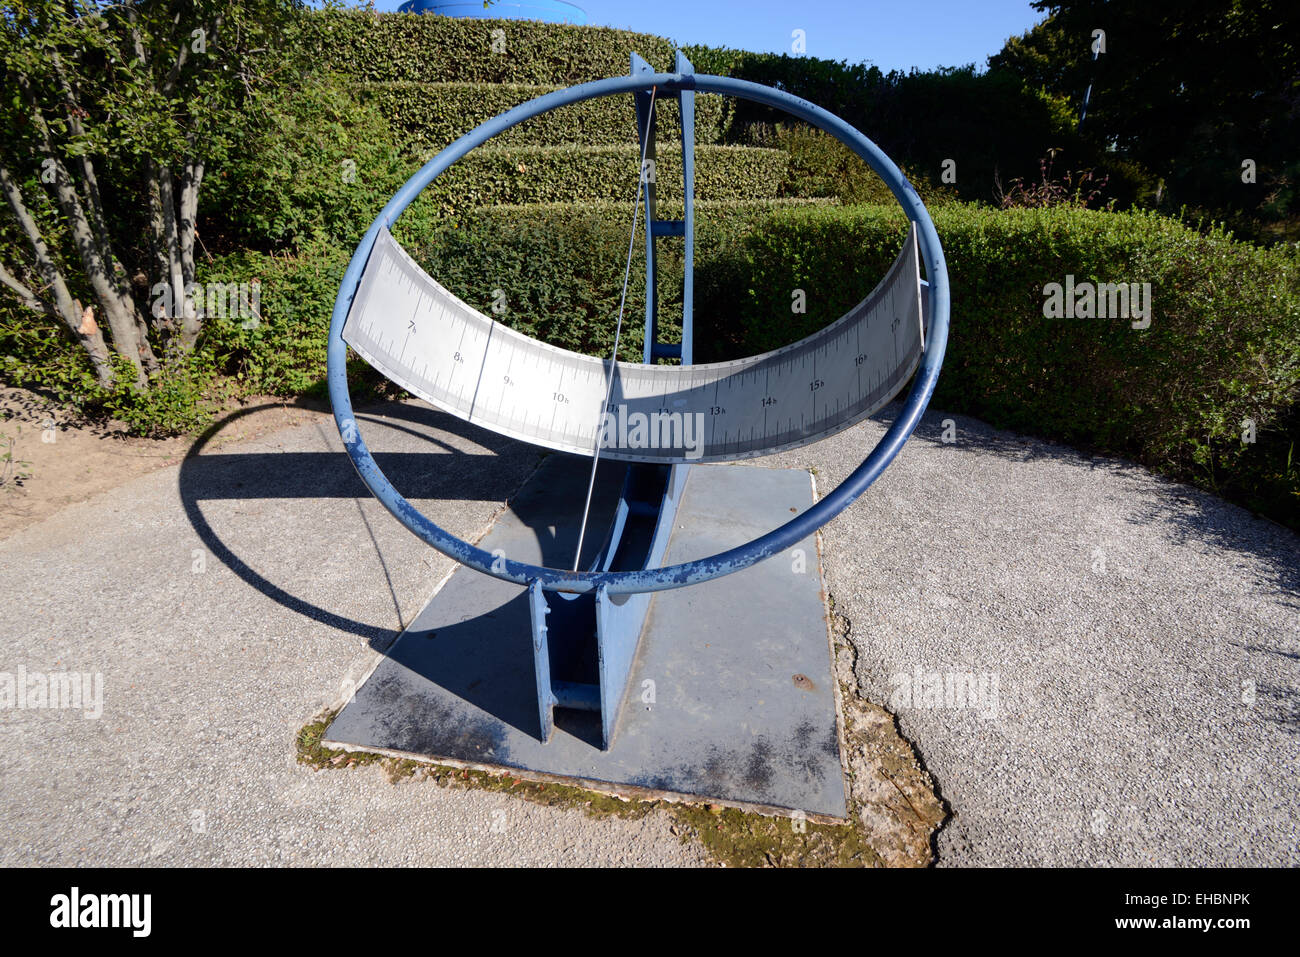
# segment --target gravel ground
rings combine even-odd
[[[70,710],[0,710],[0,864],[437,865],[676,865],[706,863],[701,851],[671,835],[669,817],[655,814],[635,821],[591,819],[579,810],[546,809],[502,794],[444,788],[422,780],[390,784],[379,768],[314,771],[295,762],[294,734],[324,706],[338,705],[452,567],[390,518],[357,480],[331,420],[319,415],[314,423],[163,468],[0,541],[0,670],[103,673],[103,715],[96,721]],[[363,431],[393,482],[436,521],[464,536],[476,536],[539,461],[537,451],[414,407],[388,407],[382,420],[362,414]]]
[[[934,412],[867,496],[825,528],[827,585],[859,651],[858,678],[864,693],[896,713],[901,731],[916,747],[953,814],[936,839],[940,865],[1300,865],[1300,540],[1292,532],[1192,488],[1160,480],[1143,469],[992,429],[980,421]],[[828,441],[777,459],[815,467],[823,490],[843,480],[884,430],[872,421]],[[955,442],[943,442],[944,419],[955,425]]]
[[[1186,487],[1157,480],[1143,470],[1014,436],[956,416],[956,442],[941,442],[943,413],[933,413],[875,489],[825,530],[827,583],[859,652],[859,683],[896,714],[954,812],[937,839],[941,864],[1298,864],[1300,716],[1300,542],[1294,534]],[[46,709],[0,710],[0,864],[704,864],[702,853],[671,835],[667,816],[602,821],[493,794],[387,781],[377,768],[317,772],[295,764],[292,735],[322,708],[339,703],[452,567],[390,519],[357,481],[328,418],[185,460],[63,511],[0,542],[0,671],[89,672],[104,675],[103,717]],[[474,537],[538,462],[537,452],[413,405],[377,411],[362,428],[390,479],[434,520],[464,537]],[[756,462],[814,467],[823,491],[844,478],[883,429],[869,422],[809,448]],[[974,680],[963,701],[952,681],[967,674]]]

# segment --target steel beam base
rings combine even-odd
[[[812,819],[843,819],[846,813],[837,706],[818,549],[813,535],[793,549],[731,576],[654,595],[628,673],[626,700],[607,729],[582,683],[552,677],[554,729],[543,744],[529,589],[461,567],[453,573],[335,719],[325,735],[325,744],[511,773],[530,780],[558,780],[625,796],[665,796],[783,813],[802,812]],[[811,476],[806,472],[736,465],[691,467],[663,561],[682,562],[729,548],[772,529],[812,506]],[[500,517],[479,546],[543,565],[571,564],[591,460],[553,454]],[[621,499],[618,463],[603,463],[591,514],[594,528],[613,523]],[[597,562],[602,544],[596,543],[582,563]]]

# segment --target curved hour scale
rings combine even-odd
[[[553,347],[515,332],[459,299],[426,274],[385,229],[379,234],[342,334],[349,346],[389,379],[441,409],[490,430],[555,450],[591,455],[599,443],[601,458],[645,462],[686,463],[736,460],[800,446],[835,433],[875,413],[905,385],[919,364],[923,344],[922,301],[914,227],[898,259],[875,290],[838,320],[805,339],[771,352],[735,361],[688,365],[617,363],[611,397],[605,414],[610,361]]]

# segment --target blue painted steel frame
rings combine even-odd
[[[937,232],[918,194],[898,168],[874,143],[843,120],[801,98],[748,81],[704,74],[667,73],[610,78],[555,91],[516,107],[480,125],[437,154],[394,195],[365,234],[346,270],[333,311],[328,348],[328,383],[335,418],[346,448],[361,478],[383,505],[414,534],[452,559],[500,579],[553,591],[588,593],[603,587],[608,595],[664,590],[701,582],[739,571],[795,545],[853,503],[884,471],[919,423],[933,392],[941,368],[948,336],[950,296],[946,265]],[[643,92],[654,88],[670,94],[688,90],[735,96],[783,110],[830,133],[861,157],[886,183],[908,217],[917,224],[921,257],[928,277],[929,319],[925,351],[911,390],[893,424],[860,465],[845,481],[805,512],[775,530],[748,543],[713,556],[668,567],[635,571],[568,571],[499,558],[448,533],[414,508],[389,482],[375,462],[357,428],[347,384],[347,348],[341,332],[378,233],[389,227],[431,181],[480,144],[525,120],[554,109],[598,97]]]
[[[553,708],[566,707],[599,711],[603,749],[609,749],[628,693],[628,683],[653,595],[648,592],[614,596],[603,585],[596,590],[595,600],[553,592],[548,596],[534,579],[529,589],[541,740],[547,743],[554,726]],[[621,495],[605,541],[591,568],[608,572],[617,560],[623,567],[658,568],[667,549],[690,466],[633,463],[628,466]],[[675,357],[689,365],[692,354],[694,180],[694,92],[685,89],[675,96],[680,103],[683,192],[683,219],[677,222],[656,219],[656,176],[642,176],[645,212],[646,290],[657,290],[657,238],[678,235],[685,239],[683,270],[682,345],[669,348],[658,341],[658,300],[653,294],[647,296],[644,326],[644,361],[650,363],[661,357]],[[565,649],[580,647],[596,658],[597,684],[560,681],[551,675],[550,649],[553,638]],[[657,154],[655,113],[650,93],[635,94],[640,151],[653,164]],[[635,52],[631,56],[631,74],[653,74],[653,68]],[[689,60],[678,50],[674,67],[681,75],[695,72]],[[553,610],[559,611],[555,633],[546,620]],[[646,547],[645,524],[654,525]]]

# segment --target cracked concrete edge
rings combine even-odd
[[[828,591],[827,600],[833,671],[839,689],[842,740],[841,749],[850,809],[869,844],[888,866],[925,867],[937,862],[936,836],[948,819],[950,811],[914,746],[903,736],[892,713],[862,696],[856,673],[857,652],[850,638],[851,622],[835,609],[834,598]]]
[[[837,608],[824,571],[824,529],[818,529],[815,538],[839,722],[840,750],[849,813],[870,845],[887,865],[899,867],[927,867],[937,861],[937,836],[951,813],[914,746],[902,734],[892,713],[863,696],[856,671],[858,653],[850,638],[852,623]],[[816,470],[810,470],[814,502],[819,498]]]

